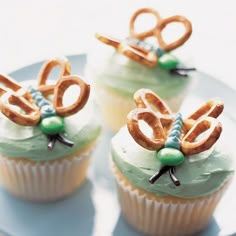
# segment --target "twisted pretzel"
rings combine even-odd
[[[174,120],[170,110],[164,102],[154,93],[148,89],[142,89],[135,92],[134,98],[137,108],[133,110],[128,114],[127,121],[127,126],[130,133],[136,142],[143,147],[147,149],[156,151],[163,147]],[[221,123],[215,119],[220,115],[223,109],[223,103],[218,99],[212,99],[207,102],[184,121],[184,125],[182,132],[181,150],[186,155],[193,155],[204,151],[210,148],[218,139],[222,130]],[[139,125],[140,120],[144,121],[149,125],[153,132],[153,137],[150,138],[143,133]],[[207,134],[196,141],[196,138],[207,130]]]
[[[54,94],[53,100],[53,104],[57,114],[63,117],[69,116],[74,114],[83,108],[87,101],[89,97],[90,91],[90,86],[77,76],[70,75],[70,64],[67,59],[55,59],[48,61],[43,65],[41,70],[39,74],[39,91],[45,96],[52,94]],[[39,123],[40,119],[40,111],[32,98],[31,94],[27,91],[23,89],[20,85],[11,78],[7,76],[0,75],[0,82],[6,86],[4,87],[0,86],[0,98],[2,98],[0,101],[0,108],[1,112],[11,120],[16,123],[20,125],[27,126],[33,126]],[[63,97],[67,89],[73,85],[79,86],[80,90],[78,97],[74,103],[66,107],[63,106]],[[51,71],[55,66],[60,66],[61,70],[60,76],[56,84],[52,85],[47,85],[46,83],[48,76]],[[18,106],[26,114],[19,113],[8,104]],[[4,96],[6,102],[2,102]]]
[[[129,131],[132,135],[136,142],[143,147],[150,150],[158,150],[164,145],[166,137],[166,135],[159,118],[157,117],[155,113],[150,111],[149,109],[137,108],[130,112],[127,117],[127,124]],[[150,138],[145,135],[141,130],[139,122],[141,120],[142,120],[146,122],[151,128],[153,132],[153,138]]]
[[[154,35],[155,30],[158,26],[159,25],[159,21],[161,21],[161,17],[159,13],[155,10],[150,8],[141,8],[134,12],[134,13],[131,17],[129,24],[129,32],[131,37],[136,38],[140,40],[142,40],[146,38]],[[138,34],[135,30],[135,22],[140,15],[144,13],[147,13],[153,15],[156,19],[157,20],[155,25],[152,29],[139,33]]]
[[[157,56],[154,52],[150,51],[131,43],[124,41],[119,40],[109,36],[96,33],[98,34],[95,35],[97,39],[104,43],[109,45],[113,47],[119,52],[123,54],[129,58],[137,62],[145,65],[149,67],[152,67],[156,65],[157,63]]]
[[[210,117],[217,118],[222,112],[224,108],[224,105],[220,99],[216,98],[217,99],[212,99],[208,101],[204,104],[187,118],[184,122],[184,132],[187,133],[199,119],[206,117]]]
[[[220,136],[222,130],[222,126],[220,122],[218,122],[215,118],[209,117],[204,117],[206,118],[202,119],[195,124],[183,138],[181,144],[181,148],[184,154],[186,155],[190,155],[197,154],[204,151],[209,149],[218,139]],[[208,134],[203,137],[199,140],[195,141],[198,136],[206,131],[207,130],[209,130]]]
[[[9,89],[15,93],[15,94],[19,96],[23,96],[25,98],[30,101],[32,100],[30,93],[22,88],[20,85],[9,76],[0,74],[0,96],[8,91],[6,90]],[[4,89],[1,85],[2,83],[5,87]]]
[[[191,35],[192,31],[192,26],[190,21],[186,18],[185,17],[176,15],[177,16],[172,16],[168,18],[161,18],[158,12],[153,9],[149,8],[143,8],[138,10],[131,16],[129,27],[130,36],[141,40],[145,39],[145,38],[153,36],[156,37],[159,44],[161,48],[165,51],[170,51],[184,44],[188,39]],[[168,44],[164,40],[162,36],[162,32],[165,27],[169,24],[174,22],[181,23],[185,27],[185,31],[183,35],[180,38],[173,42]],[[135,22],[139,16],[144,13],[154,15],[157,21],[155,27],[149,30],[144,32],[138,33],[135,32]]]
[[[60,69],[60,74],[58,79],[62,78],[64,76],[70,75],[71,71],[71,66],[69,60],[66,58],[55,58],[57,59],[52,59],[45,62],[42,67],[39,73],[38,78],[38,90],[45,96],[47,96],[54,93],[55,84],[53,85],[47,85],[46,83],[49,76],[49,75],[54,67],[58,66]]]
[[[154,93],[148,89],[140,89],[134,94],[134,98],[137,108],[133,110],[128,114],[127,121],[127,126],[129,131],[133,137],[135,141],[143,147],[152,150],[158,150],[164,145],[167,134],[167,130],[169,129],[169,125],[172,123],[173,119],[170,114],[171,114],[170,110],[166,104]],[[153,136],[154,137],[150,138],[144,134],[141,130],[139,120],[145,121],[153,131]]]
[[[20,125],[27,126],[32,126],[38,123],[40,119],[40,112],[38,108],[37,108],[35,104],[32,104],[32,99],[30,93],[29,93],[23,89],[20,85],[11,78],[9,76],[1,75],[0,76],[0,82],[6,86],[4,89],[1,85],[0,88],[0,97],[1,99],[4,95],[5,96],[5,100],[4,102],[0,100],[0,109],[2,113],[12,121]],[[22,110],[26,113],[25,114],[21,113],[18,112],[8,105],[13,105],[17,106]]]
[[[87,84],[77,76],[70,75],[71,67],[70,63],[67,58],[60,58],[54,59],[48,61],[44,63],[39,73],[38,90],[44,94],[44,97],[54,93],[53,104],[55,109],[58,115],[64,117],[72,115],[82,109],[87,102],[90,92],[90,86]],[[63,97],[66,90],[72,85],[76,85],[80,87],[80,93],[76,101],[72,105],[65,107],[63,105]],[[60,74],[58,79],[56,83],[52,85],[47,85],[46,83],[50,73],[54,67],[60,66]]]
[[[90,86],[87,84],[77,76],[67,76],[60,79],[55,86],[54,91],[53,105],[58,115],[64,117],[72,115],[76,113],[83,108],[85,104],[86,104],[89,97],[90,91]],[[80,87],[80,93],[77,99],[72,105],[65,107],[63,105],[63,97],[66,90],[72,85],[76,85]]]

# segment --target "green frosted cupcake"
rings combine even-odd
[[[112,170],[117,186],[121,210],[128,223],[138,230],[148,235],[158,235],[163,236],[183,235],[193,235],[205,228],[210,221],[216,207],[232,179],[234,172],[234,164],[233,159],[217,141],[221,134],[222,126],[216,117],[223,111],[223,104],[216,100],[210,100],[198,110],[184,120],[180,114],[173,114],[158,96],[149,90],[138,90],[134,97],[137,107],[128,114],[127,125],[120,129],[118,133],[112,138],[111,145]]]
[[[50,201],[64,197],[75,191],[85,180],[90,158],[94,149],[101,130],[100,120],[96,117],[96,111],[94,102],[89,96],[90,87],[83,80],[76,76],[67,75],[70,73],[70,65],[67,59],[55,59],[45,62],[39,75],[38,86],[36,80],[25,81],[18,83],[7,76],[0,75],[1,86],[0,89],[0,107],[1,111],[0,116],[0,180],[2,185],[10,192],[19,197],[35,201]],[[49,81],[49,86],[46,82],[48,75],[54,66],[60,66],[61,70],[61,74],[58,81]],[[63,96],[67,89],[74,85],[70,91],[70,96]],[[16,101],[14,103],[13,96],[15,96]],[[71,98],[75,95],[75,101]],[[76,87],[80,89],[79,94]]]
[[[125,124],[126,117],[128,113],[134,106],[132,99],[134,92],[141,88],[147,88],[151,89],[161,97],[170,106],[173,111],[178,111],[184,98],[188,92],[191,86],[193,78],[193,73],[189,72],[194,68],[187,68],[172,54],[165,50],[159,45],[148,41],[148,37],[144,37],[140,34],[132,34],[132,30],[130,30],[130,37],[123,40],[118,40],[102,34],[96,34],[97,39],[108,45],[98,45],[88,56],[86,68],[86,76],[94,81],[96,99],[104,116],[104,120],[113,131],[117,131],[121,126]],[[152,13],[153,9],[141,9],[133,14],[135,15],[145,13]],[[188,36],[185,40],[191,35],[191,24],[187,19],[181,17],[188,22],[190,29]],[[131,17],[131,22],[135,18]],[[140,40],[140,35],[142,36]]]

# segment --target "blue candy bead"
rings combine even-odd
[[[31,93],[33,93],[37,92],[37,90],[31,86],[29,86],[27,90]]]
[[[160,48],[157,48],[156,50],[156,54],[157,54],[159,58],[166,52],[164,51]]]
[[[182,119],[182,114],[178,112],[177,114],[176,112],[176,119]]]
[[[56,113],[52,106],[50,105],[44,105],[46,106],[42,106],[41,109],[41,114],[42,118],[44,118],[55,115]]]
[[[181,127],[182,127],[183,123],[183,122],[179,120],[175,120],[173,124],[173,127],[177,125]]]
[[[42,107],[50,104],[49,103],[49,102],[44,99],[43,99],[36,104],[40,107]]]
[[[37,102],[35,103],[39,103],[42,99],[43,101],[43,99],[42,95],[38,95],[33,99]]]
[[[41,96],[43,95],[39,92],[37,91],[32,94],[32,96],[34,100],[37,96]]]
[[[174,130],[181,130],[182,129],[182,125],[178,124],[174,124],[172,128]]]
[[[173,136],[180,137],[181,132],[178,130],[171,130],[169,134],[169,137],[175,137]]]
[[[177,137],[168,137],[165,144],[165,147],[169,147],[177,149],[181,148],[180,147],[180,139]]]

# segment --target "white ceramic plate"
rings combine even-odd
[[[115,187],[109,169],[108,161],[109,141],[112,135],[109,131],[104,128],[104,134],[93,159],[88,175],[88,179],[81,189],[68,198],[57,202],[44,204],[34,203],[23,201],[14,197],[0,188],[0,229],[8,235],[15,236],[76,236],[80,235],[85,236],[91,235],[102,236],[131,236],[142,235],[130,227],[124,220],[120,213]],[[233,150],[236,131],[236,115],[235,110],[236,92],[224,84],[205,74],[198,72],[199,75],[193,91],[185,101],[183,113],[187,115],[200,104],[207,99],[217,96],[222,98],[225,103],[225,109],[224,113],[220,118],[224,126],[224,132],[221,139],[229,140],[229,144],[224,148]],[[236,203],[235,199],[236,191],[236,183],[235,179],[217,209],[213,218],[209,226],[203,232],[197,235],[205,236],[226,235],[233,235],[236,231]],[[19,81],[33,79],[35,79],[42,63],[36,63],[11,73],[12,77]],[[83,70],[86,60],[86,55],[69,56],[72,66],[72,71],[74,74],[83,75]]]

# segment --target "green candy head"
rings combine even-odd
[[[40,123],[40,128],[45,134],[49,135],[53,135],[58,134],[63,131],[64,131],[64,119],[60,117],[55,115],[56,116],[52,116],[48,117],[42,119]]]
[[[164,69],[167,70],[175,69],[176,67],[179,63],[178,59],[174,56],[168,53],[166,53],[162,55],[159,59],[159,66]]]
[[[159,151],[158,151],[156,156],[160,161],[163,165],[174,166],[176,166],[182,163],[183,163],[184,159],[184,155],[183,154],[180,150],[174,148],[170,148],[166,147],[168,148],[164,148]]]

